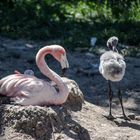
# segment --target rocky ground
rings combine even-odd
[[[117,84],[113,84],[114,94],[113,107],[112,112],[117,118],[113,121],[108,120],[105,116],[108,114],[108,108],[107,85],[106,81],[102,77],[98,72],[99,58],[100,55],[96,54],[92,54],[87,51],[82,52],[80,51],[76,51],[72,52],[67,52],[68,58],[70,64],[70,68],[67,73],[67,77],[76,81],[84,95],[84,99],[85,103],[81,106],[81,104],[80,100],[70,100],[69,104],[67,106],[57,107],[31,107],[33,106],[25,107],[9,105],[1,105],[0,109],[1,111],[0,118],[1,116],[1,130],[0,128],[1,135],[0,140],[5,140],[9,139],[13,140],[24,139],[30,140],[35,139],[42,140],[46,140],[46,138],[56,140],[115,140],[139,140],[140,138],[140,79],[139,81],[140,73],[140,59],[138,58],[127,57],[125,58],[127,65],[126,73],[121,83],[123,94],[123,98],[125,110],[127,115],[131,116],[131,122],[123,120],[122,116],[119,102],[116,94],[117,90]],[[41,74],[38,69],[35,63],[35,55],[39,48],[43,46],[49,44],[53,44],[50,42],[37,42],[22,40],[13,40],[5,38],[0,37],[0,72],[1,78],[9,74],[13,73],[15,69],[23,72],[27,69],[32,69],[37,77],[48,79]],[[48,65],[58,73],[60,73],[60,67],[58,63],[50,56],[46,58]],[[79,104],[75,104],[76,101],[79,103]],[[38,117],[43,116],[43,119]],[[77,106],[79,108],[74,110]],[[51,114],[51,117],[47,114]]]

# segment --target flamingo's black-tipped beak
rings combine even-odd
[[[62,77],[64,77],[67,70],[67,68],[63,68],[61,74]]]
[[[112,37],[110,37],[107,42],[107,46],[110,50],[118,52],[116,48],[116,47],[118,43],[118,38],[114,36]]]

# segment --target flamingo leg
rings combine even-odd
[[[15,95],[16,96],[11,98],[11,103],[14,104],[21,104],[25,99],[29,98],[29,94],[27,92],[21,91],[19,92]]]
[[[109,110],[109,114],[108,118],[111,119],[115,119],[115,118],[112,114],[111,110],[112,106],[112,102],[113,94],[111,86],[111,83],[108,79],[108,91],[109,101],[109,105],[110,109]]]
[[[14,97],[12,97],[11,100],[11,104],[17,105],[21,105],[21,104],[24,100],[24,98]]]
[[[125,120],[131,120],[126,116],[123,105],[121,90],[120,87],[120,84],[119,84],[118,97],[120,101],[121,106],[123,115]]]

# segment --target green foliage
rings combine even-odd
[[[109,36],[115,35],[119,37],[122,42],[127,44],[134,45],[139,45],[140,35],[140,0],[130,0],[132,1],[126,0],[113,1],[107,0],[101,1],[97,0],[93,1],[94,0],[68,0],[70,1],[62,0],[0,0],[0,34],[2,35],[9,36],[14,38],[18,38],[43,39],[48,40],[57,39],[61,40],[61,44],[63,44],[68,47],[73,49],[77,47],[89,47],[90,43],[90,38],[95,35],[98,39],[97,43],[101,44],[106,42]]]
[[[138,57],[140,57],[140,49],[135,47],[131,47],[131,48],[124,49],[122,50],[122,54],[125,56]]]

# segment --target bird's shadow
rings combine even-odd
[[[136,130],[140,130],[140,125],[137,123],[132,122],[133,120],[130,121],[126,120],[118,121],[116,118],[114,121],[117,126],[122,127],[128,127]],[[121,117],[120,116],[120,118],[121,118]]]
[[[108,118],[108,116],[104,115],[103,115],[106,119],[110,121],[115,123],[118,127],[128,127],[136,130],[140,130],[140,124],[132,122],[134,121],[130,119],[131,120],[125,120],[124,117],[120,117]]]
[[[84,139],[89,140],[90,140],[90,136],[87,129],[86,129],[78,123],[71,118],[70,118],[69,122],[70,121],[68,124],[70,123],[71,125],[71,127],[67,129],[64,130],[64,133],[69,137],[73,139],[86,140]]]
[[[53,119],[53,115],[50,121],[54,122],[54,128],[56,128],[56,132],[58,133],[61,132],[70,138],[77,140],[90,140],[90,136],[88,130],[82,126],[72,118],[71,111],[69,113],[69,109],[68,111],[67,107],[63,106],[50,106],[45,108],[50,108],[55,111],[55,113],[57,114],[55,119],[54,117]],[[0,137],[4,135],[5,135],[5,131],[4,129],[3,131],[5,123],[4,125],[3,121],[4,122],[3,118],[4,120],[3,114],[4,116],[5,108],[6,104],[2,104],[1,106],[0,104]],[[49,127],[48,131],[50,131],[50,133],[47,133],[47,138],[48,140],[53,136],[51,135],[56,134],[53,131],[53,127],[51,123],[47,122],[49,123],[46,123],[47,127]],[[24,134],[27,134],[33,137],[33,138],[37,138],[36,137],[34,134],[30,134],[30,132],[24,131],[24,128],[23,131]],[[60,123],[63,127],[64,128],[59,128],[61,127],[57,124]],[[60,122],[56,121],[54,120],[60,120]],[[41,138],[44,139],[46,139],[46,137]],[[17,128],[17,132],[19,131]],[[57,117],[58,116],[60,117]]]
[[[88,130],[86,129],[73,119],[71,114],[71,110],[67,109],[64,105],[62,111],[65,115],[64,116],[66,117],[60,117],[63,118],[63,123],[65,124],[64,126],[63,133],[66,135],[70,138],[77,140],[91,140]],[[55,109],[58,107],[53,106],[55,107],[52,107],[56,113],[59,115],[60,115],[58,111],[59,110],[55,111]]]

